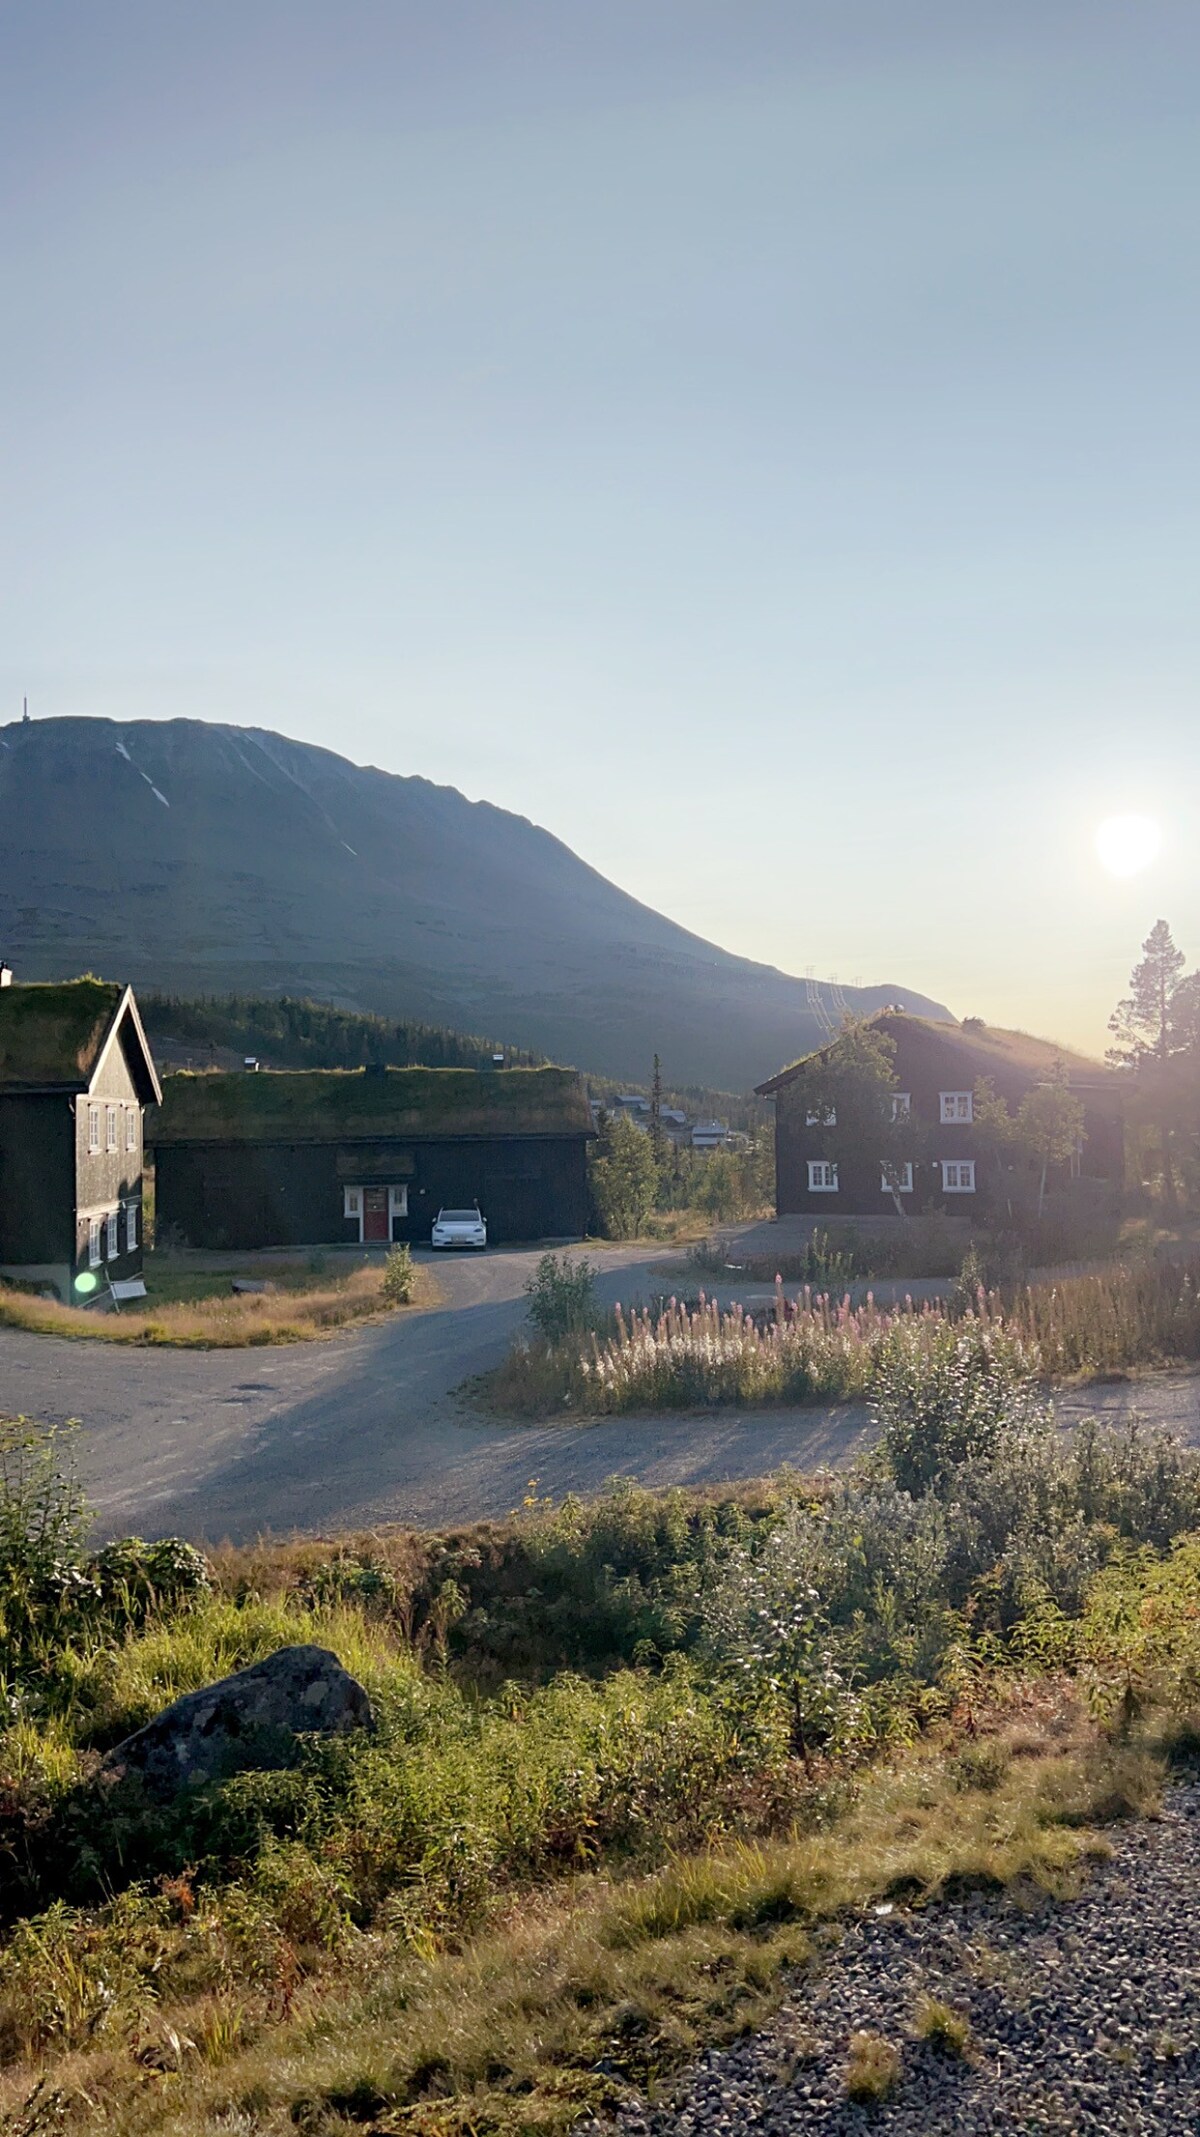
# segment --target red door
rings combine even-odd
[[[388,1191],[386,1187],[368,1187],[364,1191],[363,1240],[368,1243],[386,1243],[389,1238],[389,1222]]]

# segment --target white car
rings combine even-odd
[[[486,1222],[477,1207],[469,1210],[440,1209],[432,1227],[431,1244],[433,1248],[454,1248],[485,1249],[487,1245]]]

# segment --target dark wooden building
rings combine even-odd
[[[162,1095],[131,989],[87,978],[62,983],[0,984],[0,1275],[53,1289],[65,1302],[111,1301],[110,1283],[135,1280],[142,1272],[143,1110]]]
[[[586,1144],[593,1131],[584,1085],[574,1071],[559,1069],[367,1069],[355,1071],[186,1072],[166,1077],[161,1108],[149,1132],[155,1148],[158,1227],[196,1247],[225,1248],[394,1241],[427,1242],[438,1208],[479,1206],[495,1243],[582,1235],[587,1221]]]
[[[1028,1034],[991,1027],[974,1018],[963,1024],[938,1022],[896,1010],[884,1010],[867,1021],[894,1045],[894,1105],[913,1121],[912,1159],[893,1187],[884,1178],[879,1152],[839,1138],[836,1114],[826,1111],[828,1094],[815,1101],[813,1071],[824,1061],[828,1047],[806,1056],[758,1087],[758,1095],[775,1097],[777,1213],[809,1215],[828,1221],[843,1217],[894,1218],[898,1199],[905,1214],[935,1210],[966,1218],[1003,1190],[975,1126],[976,1083],[985,1078],[1014,1113],[1029,1090],[1064,1073],[1084,1107],[1084,1138],[1073,1162],[1053,1184],[1061,1188],[1069,1178],[1089,1181],[1115,1199],[1123,1186],[1123,1132],[1118,1081],[1104,1065]]]

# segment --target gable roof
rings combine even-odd
[[[162,1095],[131,988],[89,977],[62,982],[12,983],[0,989],[0,1092],[48,1090],[87,1091],[111,1045],[119,1039],[127,1045],[131,1070],[143,1103],[153,1103]]]
[[[1059,1063],[1067,1070],[1072,1086],[1115,1086],[1115,1073],[1103,1063],[1056,1043],[1020,1031],[985,1025],[973,1019],[969,1025],[948,1023],[885,1008],[864,1022],[895,1040],[917,1031],[942,1044],[961,1064],[961,1073],[972,1082],[979,1077],[1021,1078],[1029,1082],[1048,1081]],[[756,1088],[756,1095],[771,1095],[801,1074],[809,1064],[825,1055],[837,1041],[833,1040],[790,1065]]]
[[[291,1142],[509,1137],[590,1136],[595,1132],[582,1080],[574,1070],[556,1068],[484,1070],[406,1067],[385,1069],[175,1073],[165,1079],[162,1105],[146,1136],[156,1144]]]

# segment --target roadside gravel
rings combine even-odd
[[[621,2137],[718,2137],[753,2130],[757,2137],[862,2137],[866,2129],[886,2137],[1066,2137],[1066,2133],[1128,2133],[1128,2137],[1186,2137],[1200,2130],[1200,1784],[1174,1789],[1162,1817],[1117,1831],[1112,1861],[1092,1874],[1078,1899],[1068,1902],[972,1899],[918,1911],[874,1912],[835,1942],[763,2032],[708,2057],[686,2077],[670,2107],[627,2108],[616,2118]],[[866,2108],[846,2101],[844,2075],[851,2036],[860,2030],[882,2035],[902,2051],[901,2080],[888,2101]],[[912,2038],[914,2011],[923,1995],[949,2004],[969,2017],[972,2039],[967,2056],[958,2060]]]

